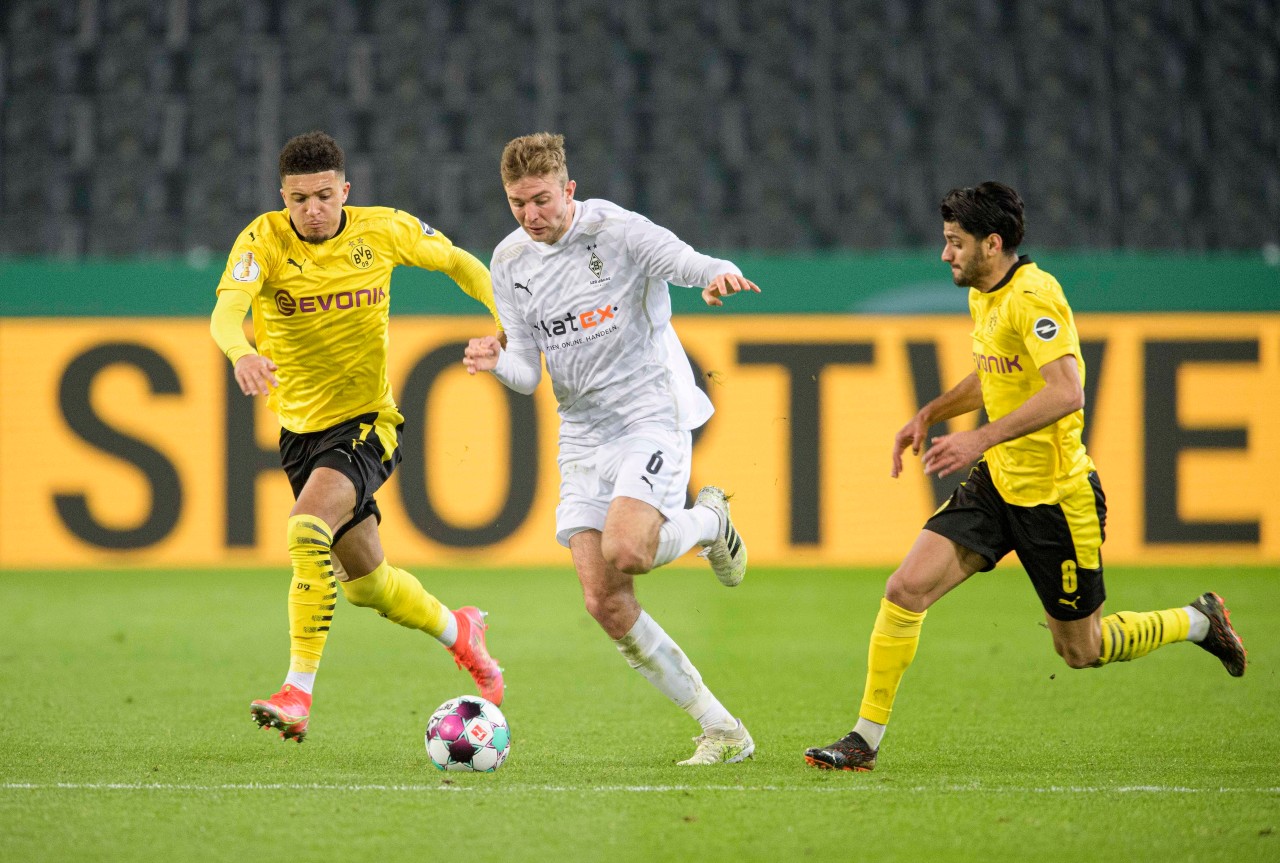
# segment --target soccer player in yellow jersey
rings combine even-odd
[[[401,264],[444,272],[497,319],[489,274],[483,264],[425,222],[392,208],[345,206],[349,191],[341,147],[324,132],[310,132],[287,141],[279,161],[284,209],[259,216],[237,238],[220,282],[210,330],[234,367],[235,378],[246,396],[266,395],[281,424],[280,451],[296,500],[288,521],[287,544],[293,570],[288,595],[290,666],[281,691],[250,706],[258,726],[279,728],[284,738],[302,741],[307,732],[314,680],[335,608],[339,584],[350,603],[371,608],[397,624],[427,632],[440,641],[471,674],[484,698],[500,705],[504,693],[501,669],[486,651],[484,614],[472,606],[450,611],[412,575],[387,563],[379,536],[380,511],[373,496],[400,461],[403,420],[394,400],[387,372],[390,275]],[[252,309],[256,348],[244,337],[243,318]]]
[[[955,285],[969,287],[974,371],[958,384],[923,407],[894,437],[892,477],[899,476],[906,447],[919,456],[930,425],[985,407],[990,421],[978,428],[933,438],[922,459],[925,471],[942,477],[973,465],[965,481],[927,522],[899,568],[890,576],[871,637],[864,695],[855,729],[833,744],[806,750],[806,762],[819,768],[867,771],[873,769],[899,684],[916,651],[927,608],[976,572],[990,570],[1010,551],[1016,552],[1040,597],[1056,651],[1071,668],[1087,668],[1136,659],[1172,641],[1193,641],[1219,659],[1232,676],[1244,675],[1247,655],[1219,595],[1208,591],[1184,608],[1103,615],[1104,586],[1100,547],[1104,538],[1106,505],[1099,479],[1081,441],[1084,367],[1072,313],[1059,282],[1016,251],[1023,237],[1023,202],[1007,185],[989,181],[977,187],[951,190],[941,203],[944,243],[942,260],[950,265]]]

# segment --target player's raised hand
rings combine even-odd
[[[279,369],[271,359],[257,354],[248,354],[239,358],[234,367],[234,376],[244,395],[248,396],[259,395],[270,395],[271,391],[280,384],[274,372]]]
[[[760,288],[749,280],[742,276],[730,273],[726,273],[716,276],[702,291],[702,298],[707,305],[715,307],[723,305],[722,297],[743,291],[760,292]]]
[[[902,454],[909,445],[914,455],[919,455],[927,434],[928,425],[921,414],[917,414],[895,435],[892,462],[891,477],[895,478],[899,476],[903,467]]]
[[[463,362],[469,373],[473,375],[482,371],[492,371],[496,366],[502,346],[497,337],[489,335],[483,337],[470,339],[464,351]]]

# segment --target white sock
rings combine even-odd
[[[1209,619],[1200,611],[1192,606],[1188,605],[1183,607],[1183,611],[1187,611],[1190,623],[1188,636],[1187,640],[1197,643],[1203,641],[1209,631]]]
[[[311,695],[314,685],[314,681],[316,676],[315,672],[306,673],[302,672],[290,671],[284,681],[286,685],[291,685],[296,689],[300,690]]]
[[[738,722],[718,701],[713,699],[713,705],[705,712],[696,718],[704,731],[730,732],[737,730]]]
[[[628,664],[643,675],[661,692],[698,722],[704,730],[725,730],[736,728],[736,721],[703,683],[699,673],[679,647],[643,609],[629,633],[614,642]]]
[[[456,642],[458,634],[458,629],[456,617],[451,611],[446,611],[447,621],[445,628],[439,636],[436,636],[438,641],[446,647],[452,647]]]
[[[873,750],[878,750],[881,740],[886,729],[885,725],[872,722],[864,718],[859,717],[853,731],[863,737]]]
[[[696,546],[714,540],[719,534],[718,516],[707,507],[696,506],[677,513],[663,523],[660,529],[658,546],[652,567],[656,568],[671,562]],[[710,522],[710,540],[706,539]]]
[[[724,530],[719,513],[709,507],[696,505],[686,512],[690,512],[698,521],[699,529],[698,543],[702,545],[708,545],[720,538]]]

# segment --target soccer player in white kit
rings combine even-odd
[[[746,571],[747,550],[731,521],[725,493],[712,485],[701,489],[692,508],[683,507],[691,472],[691,431],[706,422],[714,408],[696,385],[690,365],[672,325],[668,283],[701,287],[705,303],[720,307],[724,296],[742,291],[760,292],[733,263],[700,254],[663,227],[605,200],[574,200],[575,183],[568,178],[563,136],[540,133],[511,140],[502,152],[501,177],[518,228],[497,245],[491,263],[495,302],[507,336],[505,350],[494,336],[469,340],[463,360],[470,373],[489,371],[514,391],[531,394],[540,380],[543,356],[559,406],[561,487],[556,519],[557,540],[570,549],[588,611],[614,641],[627,662],[702,726],[695,753],[680,765],[735,763],[753,755],[754,743],[746,728],[715,697],[680,647],[641,607],[634,593],[634,577],[670,562],[699,545],[723,585],[739,585]]]

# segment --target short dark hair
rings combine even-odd
[[[995,181],[987,181],[974,188],[956,188],[947,193],[939,206],[943,222],[956,222],[965,231],[981,239],[995,233],[1002,238],[1005,252],[1013,252],[1018,248],[1024,236],[1024,211],[1022,199],[1013,188]]]
[[[310,174],[332,170],[341,175],[345,173],[345,154],[334,138],[322,131],[311,131],[291,138],[282,149],[279,159],[279,169],[281,178],[291,175]]]

